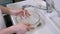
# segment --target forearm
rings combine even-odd
[[[9,13],[9,8],[5,7],[0,5],[0,9],[2,10],[2,13],[7,14]]]
[[[5,28],[7,29],[0,30],[0,34],[11,34],[15,32],[16,31],[12,28],[14,27],[8,27],[10,28]]]

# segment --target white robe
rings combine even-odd
[[[3,18],[3,16],[0,8],[0,29],[2,29],[6,27],[5,22]]]

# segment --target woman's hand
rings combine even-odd
[[[20,10],[10,10],[9,14],[12,15],[17,15],[21,17],[24,16],[22,17],[26,16],[26,17],[30,16],[29,12],[26,10],[18,9]]]
[[[30,24],[21,23],[13,26],[12,25],[12,29],[18,34],[24,34],[31,28],[32,28],[30,25]]]
[[[32,28],[30,24],[20,23],[15,25],[14,25],[10,27],[3,29],[0,30],[0,34],[11,34],[15,33],[20,34],[25,34],[28,30]]]

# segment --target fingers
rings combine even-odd
[[[24,17],[29,17],[30,15],[28,11],[27,10],[23,10],[18,13],[16,14],[21,17],[23,16]]]
[[[31,31],[30,30],[35,28],[31,26],[32,25],[28,23],[24,23],[26,26],[27,31]]]
[[[26,25],[28,26],[32,25],[27,22],[25,23],[26,22],[22,22]]]
[[[28,18],[30,16],[29,12],[26,10],[25,9],[25,14]]]
[[[27,23],[19,23],[19,25],[22,24],[23,27],[28,31],[30,31],[30,29],[34,29],[35,28],[30,25],[32,24]]]

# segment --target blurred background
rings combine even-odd
[[[25,1],[23,0],[0,0],[0,5],[6,6],[6,4],[17,2],[21,1]]]

